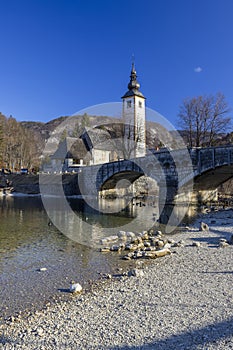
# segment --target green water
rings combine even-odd
[[[68,232],[62,233],[53,225],[47,225],[50,221],[41,201],[40,197],[0,197],[0,274],[1,302],[0,311],[3,316],[11,315],[23,310],[41,307],[48,300],[52,297],[59,298],[68,297],[66,292],[70,280],[75,280],[88,287],[90,281],[98,279],[101,273],[108,273],[125,264],[116,253],[103,254],[98,251],[97,246],[91,247],[93,242],[97,243],[102,237],[119,231],[123,226],[138,232],[145,227],[144,221],[148,215],[150,226],[155,220],[152,213],[156,208],[141,208],[137,203],[129,209],[124,209],[116,213],[103,214],[103,210],[99,212],[93,209],[80,199],[68,199],[71,210],[78,218],[79,226],[75,226],[70,223],[65,212],[61,212],[58,198],[51,199],[52,214],[69,224],[65,229],[71,228],[75,233],[74,241],[68,238]],[[106,202],[101,204],[110,209],[111,202]],[[47,271],[39,272],[38,270],[45,267]],[[138,215],[139,211],[143,215]]]
[[[158,208],[153,201],[148,201],[145,206],[140,200],[134,200],[127,204],[127,200],[101,200],[98,204],[100,210],[96,210],[94,203],[95,199],[84,200],[76,198],[68,198],[66,205],[55,197],[46,199],[46,211],[40,197],[7,196],[0,198],[0,279],[1,297],[0,312],[3,317],[8,316],[27,309],[35,309],[43,307],[46,301],[53,299],[65,299],[71,297],[67,291],[70,281],[74,280],[82,284],[84,288],[88,288],[92,281],[99,279],[102,273],[113,273],[118,268],[128,268],[131,263],[123,261],[117,253],[100,253],[98,248],[100,239],[116,233],[120,230],[138,232],[151,228],[156,222],[158,218]],[[184,210],[181,206],[177,211],[177,216]],[[46,271],[38,271],[42,268],[46,268]]]

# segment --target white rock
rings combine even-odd
[[[126,232],[127,237],[131,238],[135,238],[135,233],[131,232]]]
[[[172,245],[170,243],[166,243],[163,248],[166,249],[170,249]]]
[[[119,231],[118,233],[118,237],[121,239],[126,239],[127,235],[126,237],[126,232],[124,231]]]
[[[36,331],[38,336],[41,336],[39,337],[43,336],[44,332],[42,328],[38,328]]]
[[[199,242],[194,242],[193,241],[192,246],[199,247],[201,246],[201,243]]]
[[[100,248],[100,252],[110,252],[110,247],[102,247],[104,248]]]
[[[100,244],[103,245],[107,245],[109,243],[107,239],[104,238],[100,240]]]
[[[78,293],[82,292],[82,286],[78,283],[73,282],[75,281],[71,281],[70,290],[71,293]]]
[[[100,240],[100,243],[103,245],[105,245],[111,242],[117,241],[118,240],[118,236],[107,236],[109,237],[105,237]]]
[[[224,242],[220,241],[219,243],[219,247],[222,248],[228,247],[230,245],[226,242]]]

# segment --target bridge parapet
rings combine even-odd
[[[189,151],[193,166],[195,176],[202,174],[202,173],[220,166],[233,164],[233,146],[222,146],[218,147],[200,148],[195,148],[189,149]]]

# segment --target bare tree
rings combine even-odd
[[[4,155],[5,135],[4,137],[5,133],[6,121],[7,121],[6,117],[0,112],[0,166],[2,169],[4,162],[3,164]]]
[[[188,98],[184,100],[182,105],[180,106],[180,110],[178,116],[178,124],[181,128],[184,133],[188,146],[192,147],[213,146],[217,141],[217,135],[222,132],[225,132],[230,125],[231,119],[228,115],[230,110],[223,94],[219,93],[215,95],[205,96],[200,96],[192,98]]]
[[[119,157],[126,159],[134,158],[136,154],[136,150],[140,151],[140,145],[143,149],[142,152],[145,147],[143,141],[145,138],[144,132],[145,133],[143,126],[137,125],[137,126],[130,124],[125,123],[121,123],[113,123],[108,126],[109,127],[105,126],[105,129],[110,133],[112,137],[115,150]]]
[[[0,114],[0,163],[2,167],[6,167],[12,170],[18,170],[22,167],[34,167],[39,165],[39,155],[38,148],[37,144],[35,140],[34,133],[30,130],[21,126],[19,122],[15,121],[17,120],[11,116],[8,118]]]

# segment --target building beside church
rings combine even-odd
[[[55,153],[50,156],[50,162],[48,171],[55,172],[75,172],[83,166],[87,166],[106,163],[117,160],[115,151],[113,141],[110,134],[105,130],[96,128],[92,129],[84,128],[82,135],[78,138],[70,137],[66,137],[59,145]]]
[[[86,166],[106,163],[123,159],[127,159],[145,156],[146,152],[146,143],[145,102],[145,98],[139,90],[140,86],[138,82],[135,67],[133,62],[127,92],[122,97],[123,106],[122,107],[122,123],[119,134],[114,139],[113,134],[115,133],[100,127],[85,128],[79,138],[67,137],[59,144],[57,149],[54,154],[50,156],[50,163],[45,166],[45,171],[58,172],[67,172],[78,171],[81,167]]]

